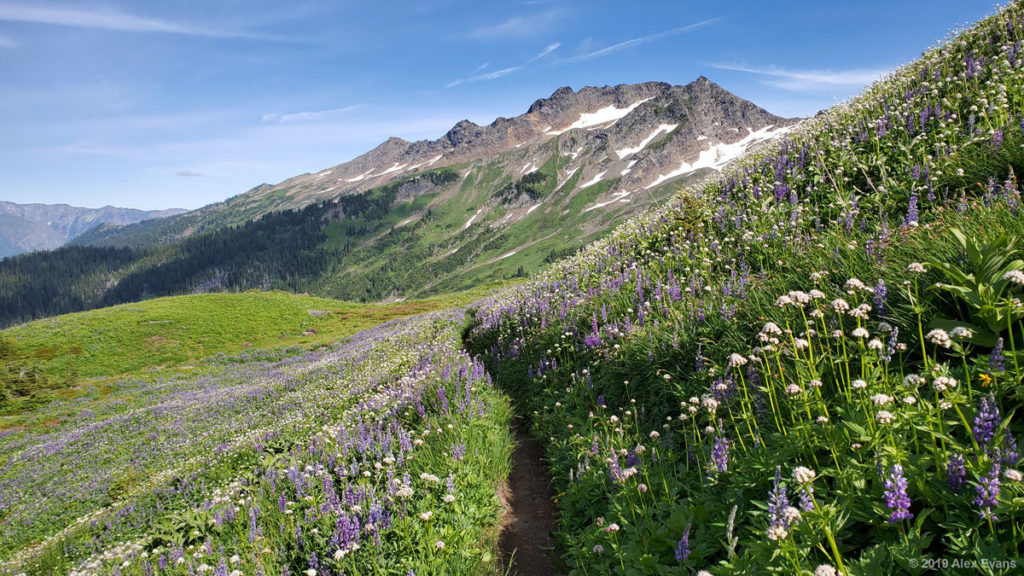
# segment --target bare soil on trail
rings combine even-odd
[[[523,429],[518,421],[514,426],[517,445],[514,452],[509,482],[500,495],[505,509],[498,546],[502,559],[502,565],[509,568],[508,574],[523,576],[547,576],[556,574],[557,558],[553,550],[555,543],[551,534],[556,530],[555,511],[550,485],[550,479],[543,461],[540,444]]]

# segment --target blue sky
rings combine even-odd
[[[991,0],[824,1],[546,0],[487,2],[472,0],[377,1],[263,0],[0,1],[0,200],[143,208],[194,208],[238,194],[263,182],[271,183],[345,162],[395,135],[409,140],[438,138],[463,117],[483,125],[499,116],[514,117],[561,86],[609,85],[650,81],[686,84],[701,75],[779,115],[803,117],[856,94],[865,83],[920,54],[956,28],[993,12]]]

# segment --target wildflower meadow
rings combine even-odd
[[[1024,573],[1024,477],[1019,443],[1024,436],[1024,222],[1018,177],[1024,170],[1024,2],[1017,1],[948,39],[866,89],[859,97],[801,123],[783,139],[768,144],[531,280],[462,309],[391,322],[356,335],[329,349],[258,357],[219,357],[195,373],[120,380],[102,403],[85,396],[40,408],[66,411],[74,401],[76,416],[52,429],[0,431],[0,574],[288,576],[473,574],[502,572],[494,553],[500,507],[496,492],[510,470],[510,415],[517,413],[543,445],[558,511],[557,552],[568,574],[1012,574]]]
[[[0,478],[0,540],[7,573],[88,575],[93,574],[289,574],[471,573],[493,563],[493,529],[500,507],[494,490],[507,475],[511,447],[508,402],[492,388],[481,366],[458,349],[458,311],[390,323],[362,333],[336,348],[273,361],[217,358],[213,369],[201,376],[123,382],[118,390],[123,400],[103,404],[105,412],[82,409],[78,419],[52,434],[15,433],[2,436],[6,458]]]
[[[570,574],[761,574],[1020,573],[1024,505],[1020,450],[1024,319],[1024,223],[1017,175],[1024,172],[1024,5],[1015,2],[869,87],[861,96],[805,122],[785,140],[761,149],[699,186],[682,191],[673,204],[623,225],[613,236],[550,268],[543,277],[479,305],[470,344],[547,445],[561,520],[560,540]]]

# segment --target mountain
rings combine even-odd
[[[64,204],[51,205],[41,204],[19,204],[0,200],[0,257],[4,257],[37,250],[51,250],[59,247],[97,225],[126,225],[152,219],[177,215],[186,212],[180,208],[155,211],[146,211],[108,206],[96,209],[75,207]]]
[[[543,168],[551,161],[561,172],[549,171],[564,197],[604,181],[607,189],[591,205],[627,204],[630,196],[677,178],[719,169],[753,145],[788,131],[798,120],[778,117],[732,94],[703,76],[684,87],[654,82],[609,87],[559,88],[548,98],[535,101],[524,114],[511,119],[500,117],[484,127],[463,119],[438,140],[410,142],[394,137],[355,159],[312,174],[299,175],[275,185],[262,184],[238,196],[162,222],[138,226],[105,226],[75,241],[80,245],[136,246],[170,242],[198,233],[251,220],[273,211],[296,209],[408,180],[416,175],[448,167],[455,169],[464,181],[472,175],[475,187],[507,185]],[[402,199],[428,192],[422,187],[416,190],[405,189]],[[480,182],[485,172],[488,182]]]
[[[669,196],[681,185],[713,174],[748,149],[789,131],[800,121],[777,117],[702,77],[684,87],[660,83],[559,89],[515,118],[499,118],[485,127],[462,120],[438,140],[410,142],[394,137],[356,159],[313,174],[303,174],[274,185],[265,184],[220,203],[174,217],[125,226],[105,225],[88,231],[73,242],[80,247],[138,250],[127,266],[124,251],[106,252],[93,258],[96,266],[63,274],[59,283],[35,286],[36,292],[75,293],[68,307],[106,305],[156,296],[211,291],[277,288],[360,301],[409,298],[462,289],[480,283],[526,275],[600,237],[630,216]],[[8,273],[41,282],[58,267],[40,260],[26,259],[10,264]],[[9,308],[22,309],[13,293],[23,288],[0,275],[0,293],[8,295]],[[33,312],[16,314],[19,321],[45,314],[51,305],[34,298]],[[86,255],[61,260],[71,265]]]

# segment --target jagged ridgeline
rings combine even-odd
[[[679,186],[714,173],[749,148],[791,130],[796,120],[779,118],[701,78],[686,86],[653,83],[575,90],[563,88],[531,105],[525,114],[480,126],[464,120],[438,140],[413,142],[393,138],[360,157],[318,173],[301,175],[276,185],[262,185],[226,201],[177,216],[126,226],[101,225],[73,239],[77,248],[25,255],[4,261],[0,271],[0,326],[50,315],[165,295],[252,289],[283,289],[358,301],[414,297],[460,290],[486,282],[527,275],[603,236],[617,224],[671,195]]]
[[[866,89],[861,96],[800,125],[786,140],[756,152],[704,184],[689,188],[668,204],[621,226],[611,236],[480,306],[468,342],[545,444],[560,508],[562,558],[572,574],[764,573],[795,574],[993,573],[1020,574],[1021,519],[1024,514],[1020,448],[1024,328],[1024,227],[1018,178],[1024,171],[1024,4],[1015,2]]]

